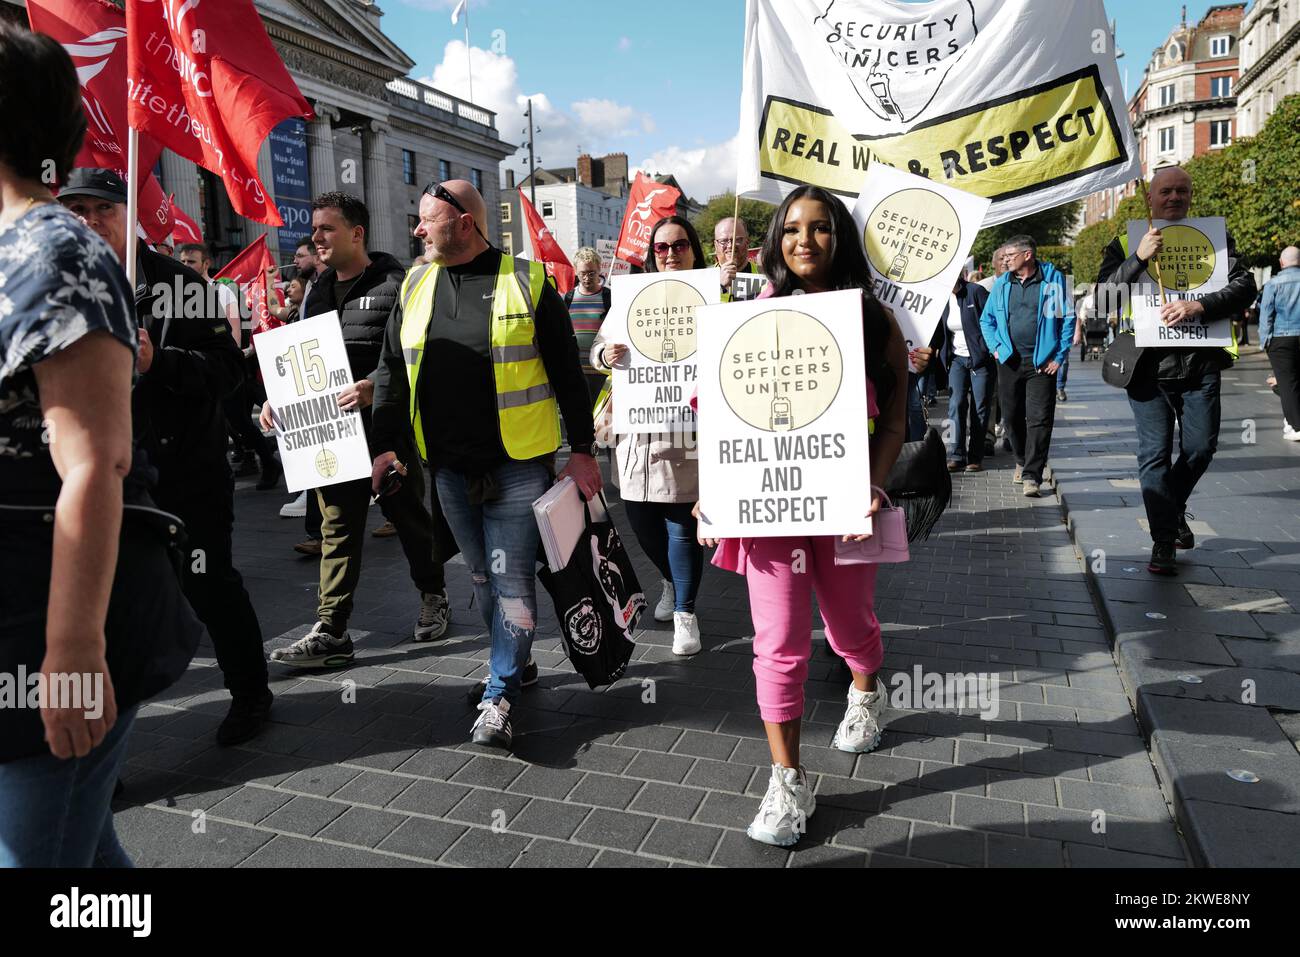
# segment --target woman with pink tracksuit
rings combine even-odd
[[[816,806],[799,754],[800,727],[811,646],[811,599],[815,588],[828,642],[853,673],[846,710],[832,744],[840,750],[857,753],[873,750],[880,741],[879,717],[887,694],[876,676],[883,659],[880,627],[874,609],[875,564],[836,564],[836,536],[702,540],[705,545],[719,545],[712,564],[746,576],[754,628],[754,666],[758,702],[773,760],[768,790],[747,834],[764,843],[788,846],[797,842]],[[905,436],[907,353],[903,337],[892,315],[873,297],[868,265],[853,220],[841,201],[818,187],[802,186],[790,193],[778,209],[763,245],[762,262],[769,281],[765,297],[848,289],[862,289],[872,485],[880,489],[898,457]],[[872,497],[871,514],[881,506],[878,491]],[[846,541],[867,537],[845,536]]]

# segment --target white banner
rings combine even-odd
[[[1228,261],[1226,221],[1218,216],[1177,221],[1155,220],[1153,225],[1161,231],[1164,242],[1162,251],[1131,289],[1133,321],[1137,347],[1226,347],[1232,344],[1231,320],[1227,317],[1207,322],[1203,316],[1166,327],[1161,318],[1160,284],[1165,288],[1164,301],[1197,300],[1226,287],[1228,279]],[[1147,221],[1128,222],[1129,250],[1136,250],[1148,229]],[[1156,282],[1158,260],[1160,283]]]
[[[355,410],[345,413],[337,407],[338,394],[353,381],[336,311],[257,334],[253,339],[267,395],[272,409],[287,487],[292,492],[337,484],[371,476],[371,460],[360,414]]]
[[[720,271],[716,268],[621,276],[611,279],[611,309],[601,328],[605,341],[628,345],[628,356],[613,369],[613,430],[619,434],[693,431],[696,416],[689,404],[695,389],[697,358],[696,312],[700,307],[721,301]]]
[[[699,310],[699,453],[701,532],[708,537],[762,537],[863,534],[871,533],[867,399],[860,291],[843,291],[704,307]]]
[[[613,239],[597,239],[595,248],[602,261],[602,272],[610,276],[626,275],[631,273],[631,265],[625,261],[615,258],[615,252],[617,245],[617,241]]]
[[[795,185],[808,182],[832,190],[853,204],[872,159],[993,200],[988,226],[1078,199],[1142,175],[1102,0],[937,0],[927,3],[898,3],[891,0],[748,0],[737,180],[740,194],[776,202]]]
[[[861,232],[877,298],[891,308],[902,329],[908,350],[928,345],[950,299],[955,284],[990,205],[989,200],[873,162],[852,215]]]

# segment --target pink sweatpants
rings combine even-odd
[[[834,536],[748,539],[746,578],[755,633],[754,646],[754,669],[760,713],[763,721],[778,723],[800,718],[804,710],[804,688],[811,651],[811,600],[814,587],[830,647],[856,672],[872,675],[880,668],[883,657],[881,630],[873,608],[877,566],[873,564],[836,565]]]

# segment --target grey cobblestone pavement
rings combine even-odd
[[[124,846],[141,866],[810,866],[1186,866],[1189,858],[1170,814],[1055,496],[1029,501],[1011,481],[1010,456],[998,454],[983,474],[956,476],[954,501],[931,541],[914,547],[910,564],[882,569],[877,595],[886,646],[885,672],[993,673],[999,677],[999,711],[987,722],[972,712],[887,708],[881,748],[860,757],[828,748],[847,690],[815,633],[802,752],[819,800],[808,834],[793,851],[756,844],[744,835],[767,783],[769,760],[755,701],[745,584],[740,577],[708,568],[699,605],[705,651],[689,661],[671,655],[671,633],[650,621],[625,678],[602,692],[590,692],[564,660],[552,608],[542,592],[536,657],[542,681],[524,695],[515,713],[516,754],[508,757],[466,743],[474,715],[465,692],[486,670],[488,645],[462,563],[447,566],[454,618],[447,639],[427,646],[405,640],[419,606],[396,539],[369,539],[353,623],[358,660],[347,670],[301,674],[273,668],[274,726],[243,748],[218,749],[213,736],[227,703],[209,648],[203,650],[181,682],[141,711],[115,820]],[[304,634],[314,619],[317,564],[290,551],[302,535],[301,521],[277,518],[284,494],[258,493],[243,482],[237,494],[236,558],[259,610],[269,650]],[[659,586],[628,533],[626,537],[653,603]]]

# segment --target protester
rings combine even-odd
[[[1284,416],[1283,439],[1300,443],[1300,247],[1290,246],[1282,251],[1280,258],[1280,271],[1265,284],[1260,301],[1259,318],[1259,337],[1261,346],[1266,352],[1274,372]]]
[[[231,337],[218,306],[195,316],[190,304],[209,301],[210,281],[182,263],[141,246],[137,246],[136,314],[140,324],[139,375],[132,401],[136,440],[159,473],[155,499],[160,507],[183,518],[191,554],[199,557],[184,564],[184,593],[210,634],[226,686],[233,701],[217,733],[218,745],[229,746],[252,739],[269,719],[271,700],[260,624],[241,577],[233,565],[234,481],[225,457],[227,430],[222,401],[244,384],[243,356]],[[126,259],[127,185],[111,170],[85,168],[73,170],[58,199],[106,241],[121,262]]]
[[[584,246],[575,253],[574,264],[577,286],[564,296],[564,303],[568,311],[593,406],[608,377],[607,373],[592,367],[590,359],[591,347],[611,306],[611,294],[608,285],[603,282],[601,274],[602,259],[594,248]]]
[[[730,299],[732,283],[737,274],[753,274],[757,272],[753,263],[749,261],[750,240],[746,225],[742,219],[727,217],[715,224],[713,238],[715,260],[721,271],[721,286],[725,301]]]
[[[626,433],[619,435],[616,450],[619,491],[630,523],[639,544],[661,575],[662,593],[654,612],[655,621],[674,623],[673,654],[685,656],[697,654],[702,646],[695,604],[703,571],[704,553],[697,540],[697,522],[691,511],[698,498],[698,462],[695,452],[694,429],[682,432],[655,434]],[[659,220],[649,234],[649,253],[645,266],[647,273],[682,271],[703,267],[705,261],[697,231],[683,216],[672,216]],[[592,366],[608,370],[627,359],[627,345],[606,342],[602,334],[596,338],[591,353]],[[617,389],[611,401],[618,402]]]
[[[1025,497],[1037,497],[1050,451],[1056,401],[1056,374],[1072,343],[1075,330],[1073,299],[1064,276],[1050,263],[1037,261],[1035,239],[1024,234],[1008,241],[1004,256],[1007,272],[996,280],[981,318],[984,341],[1002,367],[999,374],[1000,402],[1017,465],[1012,481],[1023,484]]]
[[[601,475],[592,453],[593,421],[580,359],[562,299],[547,282],[543,264],[508,257],[487,242],[488,208],[478,190],[464,180],[428,184],[421,198],[416,235],[424,241],[434,262],[409,273],[388,323],[375,384],[373,489],[378,493],[390,468],[399,475],[402,489],[422,475],[422,461],[431,467],[441,507],[467,563],[482,618],[491,631],[490,671],[472,733],[473,743],[507,749],[512,743],[511,717],[537,626],[536,561],[540,537],[531,504],[552,485],[562,414],[572,455],[558,478],[571,477],[585,499],[601,491]]]
[[[877,748],[886,689],[877,675],[883,659],[882,633],[873,608],[877,564],[836,564],[836,536],[803,536],[703,541],[707,545],[719,545],[713,564],[746,577],[754,629],[754,667],[758,702],[773,762],[767,791],[747,834],[759,842],[787,846],[797,842],[816,807],[811,785],[800,761],[800,728],[811,647],[812,594],[815,590],[828,642],[853,673],[845,713],[831,746],[855,754]],[[763,245],[764,270],[770,281],[763,297],[846,289],[862,290],[871,484],[882,489],[905,441],[907,357],[903,336],[894,318],[872,295],[872,276],[852,217],[839,198],[818,187],[799,186],[790,193],[777,210]],[[881,506],[879,493],[872,493],[871,515]],[[845,540],[861,540],[868,536],[845,536]]]
[[[0,867],[131,867],[114,830],[110,803],[139,705],[183,674],[201,631],[171,570],[165,545],[139,527],[140,508],[151,506],[148,463],[132,450],[131,391],[136,350],[144,341],[133,321],[129,287],[109,245],[54,200],[48,182],[65,182],[87,128],[78,78],[69,56],[56,41],[0,19],[0,111],[7,133],[0,141],[0,491],[0,669],[7,676],[43,674],[47,685],[38,708],[0,707]],[[87,692],[84,697],[64,695],[70,683]]]
[[[980,472],[986,449],[985,439],[989,410],[991,370],[995,363],[984,342],[979,320],[989,297],[979,285],[958,278],[939,326],[944,332],[941,360],[948,372],[950,391],[948,415],[953,433],[948,471]]]
[[[313,199],[313,239],[325,269],[318,275],[302,308],[304,320],[337,311],[354,382],[338,395],[338,406],[345,411],[358,409],[374,455],[370,408],[385,326],[396,304],[405,270],[388,253],[366,250],[370,213],[360,199],[343,192],[328,192]],[[348,627],[362,567],[362,554],[371,493],[369,480],[364,478],[315,489],[322,518],[317,622],[303,638],[271,654],[272,661],[296,667],[339,667],[351,662],[355,653]],[[416,468],[394,493],[379,502],[386,518],[393,521],[422,604],[413,631],[413,641],[424,642],[440,639],[448,627],[448,610],[443,563],[455,555],[455,549],[439,522],[436,500],[433,514],[425,507],[422,475]],[[269,431],[275,420],[269,402],[262,409],[262,427]]]
[[[1226,348],[1145,348],[1127,390],[1137,429],[1139,477],[1153,546],[1148,572],[1161,575],[1177,575],[1175,548],[1192,549],[1196,541],[1186,519],[1187,503],[1198,481],[1210,466],[1217,446],[1221,415],[1220,392],[1222,370],[1231,366],[1237,356],[1236,344]],[[1228,234],[1228,280],[1225,288],[1196,300],[1173,299],[1161,308],[1161,320],[1170,326],[1202,315],[1211,321],[1230,317],[1253,302],[1257,288],[1253,277],[1236,256],[1234,239]],[[1128,303],[1127,292],[1164,248],[1161,230],[1150,229],[1131,254],[1126,233],[1111,241],[1105,250],[1098,280],[1113,292],[1107,297],[1114,302],[1121,288]],[[1157,169],[1148,188],[1150,217],[1178,222],[1186,217],[1192,202],[1192,179],[1180,166]],[[1180,451],[1176,462],[1171,458],[1176,422]]]

